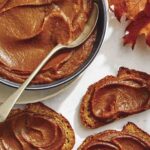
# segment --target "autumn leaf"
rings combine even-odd
[[[123,37],[124,41],[124,45],[129,44],[133,45],[132,46],[133,49],[135,47],[136,41],[139,36],[144,35],[146,40],[146,42],[150,47],[150,0],[108,0],[109,2],[110,9],[112,10],[119,21],[120,21],[121,17],[124,15],[129,23],[125,31],[125,36]]]
[[[135,20],[131,21],[131,23],[127,26],[126,31],[126,35],[124,37],[124,44],[131,44],[132,46],[132,48],[134,48],[136,41],[138,37],[138,36],[143,35],[145,36],[146,42],[150,47],[150,1],[148,4],[147,2],[146,8],[138,14],[135,18]]]
[[[133,20],[140,12],[144,10],[146,5],[148,1],[149,0],[125,0],[127,1],[126,5],[127,3],[127,18]]]
[[[121,17],[124,16],[128,19],[131,20],[133,20],[138,14],[140,12],[144,10],[146,3],[147,5],[147,0],[108,0],[110,9],[115,13],[115,15],[120,22]]]
[[[109,6],[111,10],[115,13],[115,15],[120,22],[121,17],[126,14],[127,10],[125,9],[127,8],[126,5],[125,0],[108,0],[109,2]]]

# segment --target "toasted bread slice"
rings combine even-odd
[[[73,147],[75,143],[75,137],[74,132],[69,122],[60,114],[59,114],[50,108],[41,103],[37,103],[33,104],[30,104],[26,105],[24,110],[19,109],[13,110],[12,111],[7,120],[14,120],[12,119],[18,116],[22,113],[28,113],[38,116],[50,118],[51,120],[57,123],[57,125],[59,125],[63,131],[63,132],[65,136],[65,141],[61,150],[71,150]]]
[[[85,150],[90,147],[91,149],[95,146],[97,149],[100,148],[106,148],[114,150],[121,150],[122,148],[123,147],[124,149],[126,148],[130,148],[131,149],[133,145],[133,150],[137,148],[134,146],[136,146],[145,150],[149,150],[150,146],[149,143],[150,135],[147,133],[143,131],[134,124],[132,123],[128,123],[123,129],[122,131],[108,130],[86,138],[78,149],[79,150]],[[120,139],[123,139],[121,142]],[[129,147],[128,147],[128,143],[129,143]],[[136,145],[133,144],[137,143],[136,144]],[[126,141],[125,143],[123,142]],[[127,146],[125,147],[122,146]],[[134,129],[134,133],[133,131]]]
[[[140,71],[135,71],[124,68],[120,68],[119,72],[117,77],[113,76],[107,76],[89,87],[87,91],[82,100],[80,108],[80,115],[81,121],[84,126],[88,128],[96,128],[104,125],[114,121],[125,117],[130,115],[144,111],[150,108],[150,87],[148,83],[150,78],[148,74],[139,72]]]

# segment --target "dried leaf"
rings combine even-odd
[[[139,12],[143,11],[147,2],[147,0],[108,0],[109,2],[110,9],[114,12],[116,17],[117,17],[118,20],[120,20],[122,16],[126,16],[127,19],[132,20],[136,17],[134,16],[137,16]]]
[[[126,14],[127,10],[126,9],[126,5],[125,0],[108,0],[109,2],[109,6],[111,10],[115,13],[115,15],[120,22],[121,17]]]
[[[109,2],[110,9],[112,10],[119,21],[120,21],[121,17],[124,16],[126,17],[129,22],[129,24],[126,29],[125,36],[123,37],[124,41],[124,45],[129,44],[133,45],[132,46],[133,49],[134,47],[137,39],[139,35],[144,35],[146,40],[146,42],[150,47],[150,0],[108,0]]]
[[[147,0],[126,0],[127,8],[127,18],[133,20],[140,12],[144,10],[147,3]]]
[[[146,8],[135,17],[135,20],[131,21],[131,23],[127,26],[126,31],[126,35],[124,37],[124,44],[131,44],[132,46],[132,48],[134,48],[137,38],[140,35],[144,35],[146,39],[146,43],[150,46],[150,3],[147,3]]]

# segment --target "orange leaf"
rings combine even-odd
[[[126,29],[126,35],[124,37],[124,44],[131,44],[133,49],[136,42],[138,36],[140,35],[144,35],[146,39],[146,43],[150,46],[150,3],[147,3],[146,8],[135,17],[135,20],[131,21],[131,22]]]
[[[115,15],[120,22],[121,17],[125,14],[126,14],[127,10],[126,9],[126,5],[125,0],[108,0],[110,9],[115,13]]]
[[[122,16],[126,16],[127,19],[132,20],[136,17],[134,16],[137,16],[139,12],[143,11],[148,0],[108,0],[109,2],[110,9],[114,12],[116,17],[117,17],[118,20],[120,20]]]

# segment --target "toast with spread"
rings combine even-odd
[[[0,149],[3,150],[7,149],[22,150],[61,150],[71,150],[73,147],[75,142],[75,138],[73,130],[69,122],[61,115],[57,113],[53,110],[49,108],[41,103],[38,103],[34,104],[30,104],[26,105],[25,109],[21,110],[21,109],[12,110],[12,111],[10,115],[5,122],[1,123],[0,126]]]
[[[149,109],[150,107],[150,75],[143,72],[132,70],[125,68],[121,67],[118,72],[118,76],[107,76],[102,79],[89,87],[87,91],[82,100],[80,110],[80,117],[82,122],[85,127],[90,128],[96,128],[104,125],[127,116],[141,112]]]
[[[110,130],[105,131],[92,136],[87,137],[80,147],[79,146],[78,150],[96,150],[100,149],[107,150],[149,150],[150,148],[150,135],[142,130],[134,124],[130,122],[126,125],[124,127],[122,131]]]

